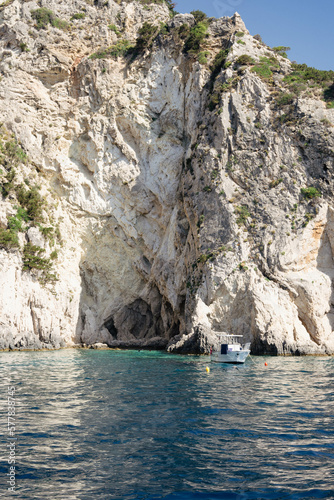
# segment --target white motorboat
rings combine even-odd
[[[250,343],[246,343],[243,347],[239,340],[244,336],[240,335],[235,335],[221,334],[217,333],[218,341],[216,345],[210,350],[211,361],[215,362],[224,363],[235,363],[237,364],[244,363],[247,357],[250,353]]]

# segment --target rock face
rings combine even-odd
[[[171,19],[167,5],[157,4],[44,0],[40,2],[15,0],[0,7],[0,97],[0,116],[4,143],[12,133],[29,159],[16,167],[16,182],[36,183],[47,202],[42,225],[27,220],[25,230],[18,234],[20,246],[11,249],[3,245],[0,251],[0,348],[55,347],[80,343],[111,346],[158,348],[176,352],[205,353],[214,340],[211,330],[245,335],[254,353],[283,354],[333,354],[334,348],[333,252],[334,248],[333,173],[334,151],[334,109],[328,109],[316,89],[303,88],[297,97],[288,92],[284,77],[292,72],[290,62],[250,36],[239,15],[209,21],[201,61],[187,49],[187,36],[196,21],[192,15],[178,15]],[[59,281],[43,282],[39,269],[29,267],[24,251],[28,243],[42,250],[46,258],[58,254],[53,265]],[[158,27],[147,46],[124,56],[109,49],[125,42],[135,45],[138,31],[145,22]],[[0,201],[0,226],[5,230],[20,201],[17,187]],[[51,10],[57,19],[68,23],[67,29],[61,29],[52,19],[41,28],[34,12],[40,7]],[[59,228],[59,239],[52,243],[45,237],[47,225]]]

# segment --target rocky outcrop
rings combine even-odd
[[[214,341],[213,330],[244,335],[254,353],[283,354],[330,354],[334,353],[333,316],[334,241],[333,188],[334,109],[327,108],[320,89],[315,86],[292,92],[285,77],[292,72],[290,61],[249,35],[239,15],[209,21],[200,56],[187,48],[190,30],[198,21],[190,14],[171,17],[167,5],[131,3],[44,0],[40,2],[15,0],[1,8],[0,107],[3,152],[13,136],[29,159],[16,165],[15,186],[1,201],[0,224],[4,232],[20,204],[19,185],[36,186],[45,200],[42,222],[30,218],[18,234],[19,246],[0,249],[0,348],[55,347],[80,343],[116,347],[161,348],[172,352],[205,353]],[[24,252],[28,243],[42,250],[44,267],[52,263],[57,279],[48,280],[45,270],[34,268]],[[41,28],[34,12],[40,7],[51,10],[55,18],[68,24],[65,30],[52,20]],[[124,48],[135,44],[145,22],[156,27],[143,44],[127,52]],[[5,161],[1,184],[8,184],[9,163]]]

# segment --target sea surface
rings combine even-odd
[[[251,357],[243,366],[211,364],[206,357],[168,355],[160,352],[75,350],[70,349],[50,352],[13,352],[0,354],[1,386],[0,394],[1,408],[0,420],[1,444],[0,498],[81,500],[136,499],[200,500],[221,499],[334,499],[334,358],[319,357],[295,358]],[[9,458],[15,454],[15,491],[8,491]],[[8,410],[15,425],[11,436],[8,428]],[[11,415],[14,398],[15,416]]]

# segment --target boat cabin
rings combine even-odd
[[[218,339],[218,341],[214,348],[210,350],[211,357],[211,361],[217,362],[236,363],[244,363],[246,359],[250,352],[250,343],[245,344],[243,347],[240,340],[244,337],[241,335],[234,335],[219,333],[214,332]]]
[[[242,335],[235,335],[221,334],[219,335],[220,347],[220,352],[223,356],[223,354],[228,354],[229,352],[233,352],[242,350],[242,347],[239,339],[243,338],[242,337]]]

